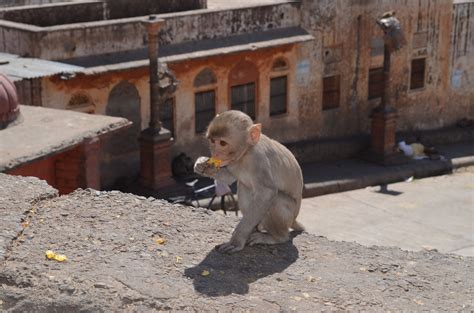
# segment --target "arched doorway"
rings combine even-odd
[[[107,115],[126,118],[133,123],[131,127],[109,138],[103,145],[102,152],[101,165],[102,179],[101,183],[103,187],[108,188],[114,187],[119,188],[124,184],[132,181],[138,176],[140,167],[139,158],[139,143],[138,138],[141,131],[141,120],[140,99],[138,91],[134,85],[126,81],[122,81],[114,87],[110,93],[106,111]]]

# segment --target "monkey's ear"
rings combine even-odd
[[[248,141],[249,139],[249,144],[254,145],[255,145],[259,142],[261,133],[261,124],[259,123],[251,126],[249,130],[249,136]]]

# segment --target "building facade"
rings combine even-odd
[[[302,162],[353,155],[367,145],[370,128],[370,114],[379,103],[383,88],[383,34],[374,22],[386,11],[395,10],[408,44],[392,56],[391,99],[398,111],[398,130],[408,132],[449,127],[461,119],[474,117],[474,70],[473,1],[423,0],[418,1],[396,0],[345,1],[341,0],[299,1],[277,1],[273,4],[213,10],[206,9],[205,1],[196,1],[194,10],[157,14],[166,22],[160,33],[160,61],[167,64],[180,82],[174,97],[162,106],[161,118],[174,137],[173,154],[184,152],[193,158],[208,153],[203,133],[207,124],[215,114],[231,109],[241,109],[262,125],[265,133],[295,149]],[[17,6],[0,13],[0,47],[2,51],[27,57],[52,60],[78,68],[69,72],[17,81],[20,95],[26,104],[127,117],[135,124],[121,142],[112,143],[103,152],[103,166],[117,169],[105,186],[119,177],[138,174],[138,133],[147,126],[149,119],[149,87],[146,33],[143,23],[146,14],[160,12],[154,7],[147,13],[143,11],[128,12],[123,0],[112,8],[108,2],[95,1],[27,8],[28,13]],[[40,16],[70,9],[71,14],[60,15],[63,20],[35,26],[25,19],[34,12],[39,16],[34,21],[41,21]]]

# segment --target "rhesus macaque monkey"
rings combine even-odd
[[[194,168],[196,173],[217,179],[230,185],[237,180],[238,184],[238,204],[243,216],[233,233],[230,241],[217,246],[218,251],[231,253],[242,250],[245,245],[284,243],[289,240],[289,227],[300,232],[304,229],[296,220],[300,207],[302,197],[303,185],[302,172],[293,154],[284,146],[261,133],[261,124],[254,124],[249,116],[242,112],[231,110],[218,115],[213,119],[208,127],[206,135],[209,141],[212,158],[200,157],[196,162]]]

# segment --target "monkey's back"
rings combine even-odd
[[[283,192],[300,202],[301,200],[303,188],[303,178],[301,169],[294,155],[284,146],[278,142],[262,134],[258,145],[260,145],[261,153],[264,153],[268,160],[270,165],[273,179],[276,186],[280,192]]]

